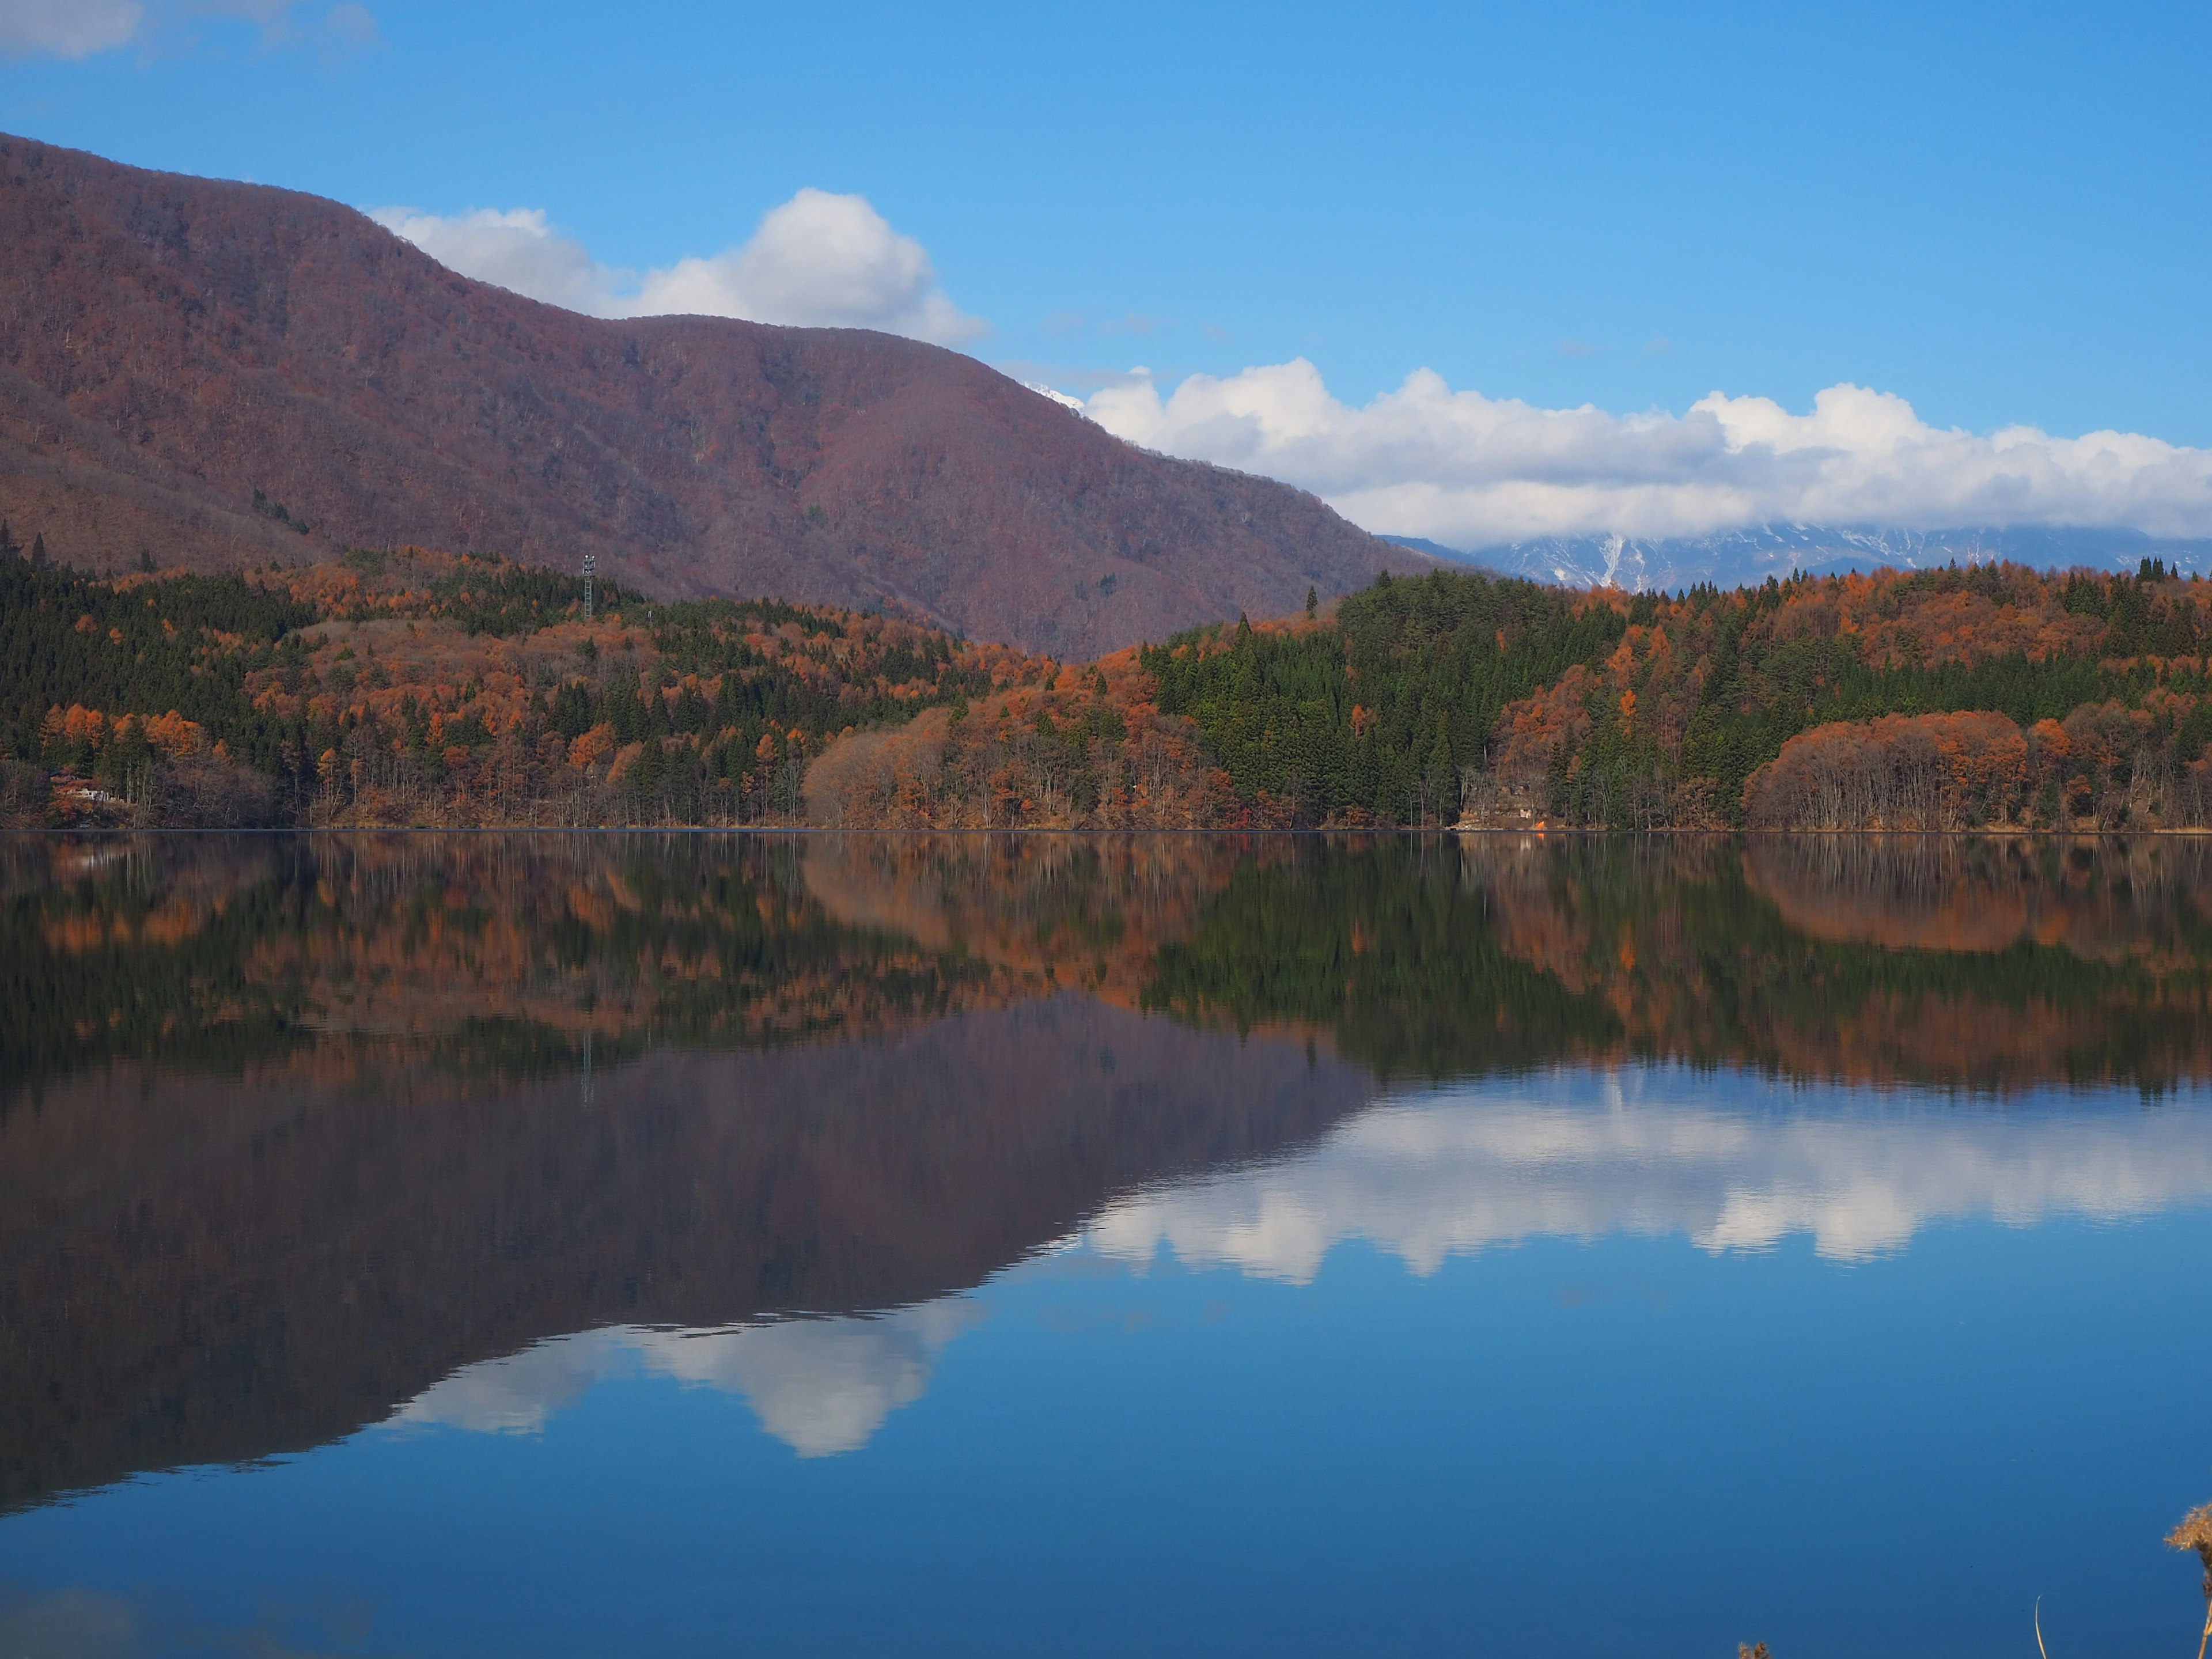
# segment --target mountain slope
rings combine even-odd
[[[727,593],[901,609],[968,633],[1073,657],[1245,611],[1273,615],[1363,586],[1379,568],[1425,563],[1355,529],[1310,495],[1263,479],[1145,453],[973,360],[916,342],[860,331],[781,328],[707,318],[589,319],[457,276],[347,207],[300,193],[142,171],[21,138],[0,143],[0,514],[23,543],[42,532],[55,556],[97,570],[153,560],[205,568],[324,556],[351,544],[476,548],[569,568],[592,551],[610,574],[658,595]]]

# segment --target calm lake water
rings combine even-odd
[[[0,1655],[18,1656],[1727,1655],[1763,1638],[1778,1656],[2033,1655],[2035,1602],[2053,1655],[2183,1653],[2203,1617],[2195,1564],[2159,1541],[2212,1480],[2212,848],[2196,842],[362,836],[0,840]]]

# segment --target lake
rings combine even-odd
[[[2212,846],[2193,839],[368,836],[0,838],[0,1654],[16,1656],[1583,1655],[1997,1656],[2069,1654],[2183,1651],[2204,1617],[2196,1565],[2160,1540],[2212,1481]]]

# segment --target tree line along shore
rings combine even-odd
[[[0,528],[0,822],[13,827],[815,825],[852,828],[1229,829],[1447,827],[2114,830],[2212,826],[2212,586],[2147,561],[2135,574],[2047,573],[2002,563],[1822,576],[1667,595],[1571,591],[1468,572],[1397,578],[1285,618],[1218,624],[1080,664],[959,637],[902,617],[757,599],[659,602],[605,582],[590,608],[580,580],[496,556],[404,548],[217,576],[145,570],[107,580],[53,566]]]

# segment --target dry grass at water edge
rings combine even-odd
[[[2212,1642],[2212,1503],[2191,1510],[2165,1540],[2168,1547],[2178,1550],[2193,1550],[2199,1557],[2204,1567],[2203,1588],[2207,1601],[2207,1616],[2200,1643],[2198,1659],[2204,1659],[2208,1642]]]

